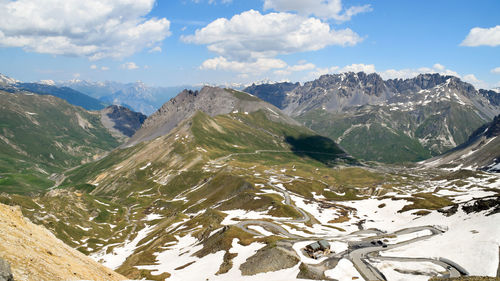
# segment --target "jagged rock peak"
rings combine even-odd
[[[486,137],[489,138],[495,137],[500,135],[500,115],[499,115],[494,118],[494,119],[490,124],[486,132]]]

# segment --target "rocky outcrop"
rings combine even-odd
[[[269,246],[258,250],[256,254],[247,259],[248,260],[239,267],[243,275],[254,275],[260,273],[268,272],[272,272],[292,267],[296,265],[300,261],[296,254],[294,256],[291,251],[284,250],[279,247],[270,247]]]
[[[438,167],[442,166],[449,167],[455,167],[459,166],[472,168],[494,172],[498,172],[500,169],[500,138],[498,137],[500,134],[500,114],[494,118],[494,120],[486,124],[475,131],[466,142],[443,155],[425,161],[424,164],[429,167]]]
[[[109,130],[113,133],[118,134],[124,137],[131,137],[141,127],[145,120],[146,120],[147,116],[141,113],[132,111],[124,106],[113,105],[101,110],[101,120],[103,125]]]
[[[283,109],[286,105],[286,100],[287,96],[286,93],[291,91],[300,86],[300,83],[296,83],[282,82],[284,83],[262,84],[257,85],[253,84],[244,90],[246,92],[251,93],[259,98],[268,102],[281,109]]]
[[[0,259],[0,281],[14,281],[14,278],[11,269],[10,264],[6,261],[1,258]]]
[[[500,106],[500,91],[498,90],[488,90],[480,89],[479,92],[482,95],[486,98],[493,104],[497,106]]]
[[[14,279],[18,281],[21,280],[38,281],[47,280],[125,280],[128,279],[99,264],[90,258],[70,247],[58,239],[50,232],[41,226],[35,225],[23,217],[20,208],[0,204],[0,228],[3,232],[0,236],[0,257],[10,263]]]

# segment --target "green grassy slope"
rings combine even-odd
[[[368,106],[344,113],[331,113],[321,110],[310,111],[298,117],[297,120],[315,131],[336,140],[345,150],[355,157],[367,160],[389,163],[414,162],[420,161],[442,153],[466,141],[468,136],[485,122],[471,109],[465,109],[455,104],[444,104],[426,105],[411,111],[391,111],[389,107]]]
[[[262,110],[249,114],[237,113],[212,117],[198,111],[192,118],[186,120],[166,136],[125,149],[114,151],[104,158],[96,162],[87,164],[68,173],[63,186],[68,187],[88,186],[88,182],[99,185],[94,193],[104,195],[125,195],[132,191],[154,187],[164,189],[158,182],[158,176],[164,174],[182,172],[194,173],[201,170],[207,162],[230,156],[251,158],[251,161],[264,163],[294,161],[305,162],[311,165],[322,166],[332,166],[339,162],[356,163],[353,159],[345,156],[344,152],[330,139],[321,137],[304,127],[270,121]],[[139,169],[151,163],[147,169]]]
[[[36,191],[51,186],[51,181],[47,179],[50,174],[60,172],[90,160],[110,150],[119,145],[118,141],[101,125],[99,114],[86,111],[79,107],[73,106],[62,100],[51,96],[46,96],[0,92],[0,192],[21,193]]]

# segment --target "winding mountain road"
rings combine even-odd
[[[442,258],[438,259],[424,258],[412,258],[379,256],[378,253],[427,239],[444,232],[432,226],[420,226],[399,230],[389,234],[376,230],[361,230],[352,234],[368,232],[374,233],[376,236],[370,237],[371,241],[381,239],[381,236],[409,234],[422,231],[429,230],[431,234],[418,237],[394,244],[382,245],[371,245],[369,240],[359,244],[346,251],[337,254],[333,253],[324,261],[318,267],[330,264],[337,264],[331,262],[333,259],[346,258],[350,260],[365,280],[376,280],[387,281],[386,277],[374,266],[369,262],[388,260],[402,262],[430,262],[442,267],[449,273],[443,277],[458,277],[469,274],[464,269],[452,262]],[[263,235],[247,227],[250,225],[258,225],[290,239],[298,241],[322,239],[327,239],[330,237],[304,237],[291,233],[281,226],[273,222],[258,220],[245,220],[236,224],[239,228],[248,233],[254,235]],[[310,220],[309,215],[303,210],[292,204],[290,193],[286,190],[275,185],[271,182],[267,182],[268,186],[282,193],[284,198],[284,203],[292,207],[300,213],[303,217],[296,219],[283,219],[277,221],[290,222],[299,222],[304,223]]]

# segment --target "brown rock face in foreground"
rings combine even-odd
[[[54,236],[51,232],[41,226],[35,225],[23,217],[20,208],[0,204],[0,227],[1,231],[0,240],[0,257],[10,264],[15,281],[28,280],[32,281],[43,280],[125,280],[128,279],[107,268],[81,253],[65,244]]]

